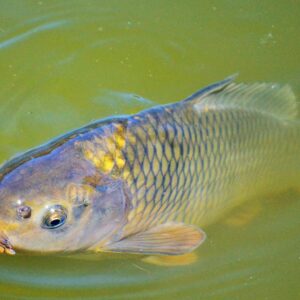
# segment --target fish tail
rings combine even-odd
[[[300,121],[298,122],[297,131],[298,133],[296,142],[298,151],[298,155],[296,155],[295,164],[296,168],[295,181],[294,187],[299,195],[300,193]]]
[[[293,125],[293,132],[292,139],[290,143],[292,150],[290,164],[290,168],[288,174],[288,178],[291,178],[292,188],[295,188],[300,194],[300,119],[297,119]]]
[[[300,125],[300,120],[285,121],[284,130],[280,133],[280,137],[277,141],[277,145],[278,146],[274,146],[274,150],[277,147],[278,151],[276,151],[275,158],[270,165],[270,173],[266,177],[270,179],[270,189],[275,193],[280,193],[284,192],[288,190],[295,190],[300,193]]]

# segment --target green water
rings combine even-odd
[[[193,0],[187,1],[120,1],[2,1],[0,3],[0,127],[0,160],[4,161],[13,155],[65,132],[99,118],[114,114],[128,114],[159,103],[166,103],[183,98],[205,85],[239,71],[239,80],[285,82],[291,84],[296,93],[300,96],[300,46],[299,39],[300,17],[300,3],[296,0],[258,1],[233,1],[227,0],[205,1]],[[168,268],[150,265],[142,261],[140,256],[112,255],[78,258],[18,255],[14,257],[0,256],[0,299],[236,299],[300,299],[300,217],[300,197],[294,193],[288,193],[262,202],[261,212],[244,226],[228,226],[222,221],[205,229],[209,238],[197,252],[199,259],[194,265]]]

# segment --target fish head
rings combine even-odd
[[[125,222],[127,207],[127,192],[122,181],[111,177],[99,171],[93,164],[82,158],[80,151],[71,146],[63,148],[18,164],[0,178],[0,250],[5,248],[8,252],[13,249],[47,253],[52,252],[62,252],[77,251],[90,248],[111,238]]]

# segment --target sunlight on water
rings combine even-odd
[[[291,84],[296,93],[300,94],[300,78],[299,73],[300,49],[299,38],[300,10],[297,1],[198,1],[140,1],[136,0],[120,1],[0,1],[0,68],[1,72],[0,93],[0,136],[1,140],[0,155],[1,161],[58,135],[103,117],[116,114],[131,114],[154,105],[172,102],[184,98],[206,84],[216,81],[236,72],[241,72],[238,80],[282,82]],[[242,226],[231,226],[223,220],[207,228],[208,239],[197,251],[199,258],[195,264],[178,267],[161,267],[145,263],[140,256],[103,254],[71,257],[65,256],[30,256],[19,254],[14,257],[0,256],[0,299],[230,299],[300,299],[299,279],[300,275],[300,247],[299,230],[300,196],[296,193],[287,193],[268,200],[262,199],[263,210],[248,223]]]

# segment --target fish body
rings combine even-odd
[[[232,77],[205,88],[181,102],[155,107],[130,116],[124,116],[102,120],[70,133],[10,161],[1,168],[0,197],[2,231],[7,237],[14,248],[36,251],[49,252],[88,250],[164,254],[179,254],[191,251],[204,241],[206,235],[201,229],[216,220],[226,212],[245,201],[261,195],[299,185],[300,168],[299,164],[300,132],[297,103],[294,95],[289,87],[269,84],[235,84]],[[25,218],[19,212],[30,209],[31,215]]]

